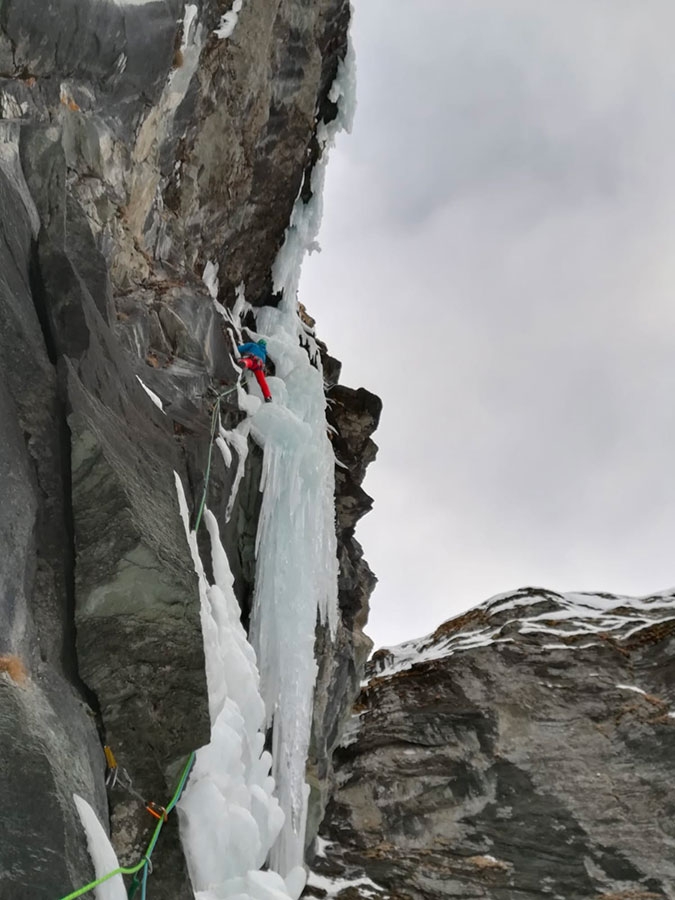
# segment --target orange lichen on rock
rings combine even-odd
[[[432,636],[432,642],[443,637],[457,632],[468,626],[483,625],[489,621],[489,616],[483,609],[473,609],[445,622],[438,627]]]
[[[0,655],[0,673],[5,673],[9,675],[12,680],[17,684],[21,684],[25,682],[27,678],[27,672],[23,663],[16,655]]]

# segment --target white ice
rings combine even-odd
[[[228,39],[232,34],[237,24],[239,14],[242,8],[243,0],[234,0],[231,10],[225,13],[221,18],[220,24],[214,32],[219,39]]]
[[[637,687],[629,685],[619,684],[618,683],[617,688],[634,692],[644,695],[646,695],[645,691]]]
[[[268,347],[285,385],[286,406],[281,405],[277,391],[272,404],[262,404],[250,421],[251,436],[263,449],[262,498],[256,545],[257,563],[250,636],[261,664],[261,692],[265,700],[268,724],[273,724],[273,759],[279,800],[287,818],[280,842],[271,856],[271,865],[283,875],[302,863],[306,807],[305,768],[311,725],[314,686],[317,672],[314,650],[317,616],[334,631],[337,619],[337,551],[334,518],[334,457],[325,430],[325,403],[321,373],[310,364],[307,356],[293,337],[267,320]]]
[[[155,405],[164,413],[163,403],[159,397],[145,384],[139,376],[136,376],[139,382],[144,390],[150,398]]]
[[[267,340],[268,352],[276,367],[276,377],[268,379],[274,402],[251,408],[250,401],[258,399],[253,383],[248,400],[240,397],[240,404],[247,403],[252,437],[263,449],[263,495],[257,538],[257,562],[251,638],[261,664],[261,692],[265,701],[268,724],[273,723],[273,770],[279,800],[287,820],[270,858],[270,867],[285,875],[302,864],[308,789],[304,779],[311,724],[314,686],[317,672],[314,650],[317,616],[334,633],[337,623],[337,552],[334,515],[334,454],[327,433],[323,376],[317,345],[297,314],[297,293],[301,264],[306,253],[315,249],[322,208],[322,191],[328,152],[338,131],[351,126],[354,102],[353,52],[350,48],[345,64],[341,62],[331,94],[339,107],[338,117],[328,126],[320,125],[317,136],[324,152],[312,173],[312,199],[306,204],[298,196],[284,240],[272,270],[275,291],[283,294],[278,308],[265,307],[256,311],[256,328]]]
[[[246,461],[248,454],[248,438],[249,424],[248,420],[244,420],[237,429],[228,431],[221,427],[216,443],[220,450],[227,468],[232,464],[232,448],[237,456],[237,470],[231,490],[225,515],[226,522],[230,519],[240,484],[245,472]]]
[[[104,829],[95,812],[88,802],[78,795],[73,793],[73,797],[86,837],[88,850],[93,863],[96,879],[101,878],[118,868],[119,864],[116,854]],[[122,875],[118,874],[99,885],[94,891],[95,900],[127,900],[127,894]]]
[[[295,873],[289,889],[276,873],[259,872],[283,824],[284,815],[273,793],[276,784],[270,774],[271,756],[264,748],[265,707],[259,691],[259,678],[255,655],[240,621],[240,610],[233,588],[233,578],[215,518],[207,508],[204,513],[204,522],[210,535],[214,584],[209,586],[198,550],[195,532],[189,530],[189,516],[181,480],[175,475],[179,504],[199,584],[201,613],[211,725],[210,743],[197,751],[195,764],[178,806],[181,835],[196,900],[223,900],[232,896],[244,900],[294,900],[301,874]]]
[[[219,285],[218,273],[219,269],[219,265],[211,260],[208,260],[202,274],[202,280],[207,288],[212,299],[216,300],[218,295]]]

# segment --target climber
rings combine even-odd
[[[237,348],[242,357],[236,362],[244,368],[252,371],[262,392],[264,398],[267,403],[272,402],[272,396],[265,377],[264,366],[267,358],[266,341],[262,339],[256,342],[248,342],[238,346]]]

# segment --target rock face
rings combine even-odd
[[[311,171],[322,153],[316,130],[337,115],[329,91],[347,51],[349,0],[247,0],[238,11],[219,0],[139,2],[92,0],[3,0],[0,9],[0,409],[2,417],[0,543],[0,897],[57,898],[93,876],[72,794],[84,796],[110,830],[122,864],[136,863],[155,824],[135,797],[115,789],[105,798],[103,744],[108,742],[144,797],[162,802],[169,796],[187,754],[210,738],[197,581],[178,511],[175,477],[181,479],[194,515],[203,493],[213,397],[236,381],[230,348],[242,325],[252,327],[251,307],[277,303],[271,273],[297,195],[311,198]],[[354,522],[371,504],[357,487],[374,452],[370,436],[379,415],[378,399],[368,396],[364,418],[362,393],[340,388],[348,473],[338,484],[342,622],[335,646],[319,634],[323,684],[338,694],[315,715],[315,828],[325,799],[332,749],[356,688],[369,646],[361,631],[374,581],[353,538]],[[254,543],[259,509],[260,455],[252,444],[238,453],[245,462],[236,501],[230,502],[239,459],[229,468],[214,454],[207,504],[219,518],[245,620],[255,575]],[[154,857],[153,897],[178,900],[192,896],[171,818]],[[243,416],[232,395],[222,403],[224,423],[232,428]],[[161,411],[144,388],[161,397]],[[347,427],[349,408],[360,422]]]
[[[317,639],[317,654],[320,664],[315,700],[313,738],[308,768],[309,780],[314,793],[307,833],[308,846],[313,841],[324,813],[332,780],[332,760],[334,751],[350,716],[352,700],[360,692],[360,682],[372,642],[363,631],[369,612],[368,601],[377,581],[363,558],[362,548],[354,536],[355,524],[372,507],[372,500],[361,487],[367,465],[375,459],[377,448],[371,437],[378,424],[382,406],[380,399],[364,389],[354,390],[335,384],[328,390],[329,406],[328,418],[338,466],[336,470],[336,498],[339,568],[338,595],[341,614],[335,639],[331,642],[326,631],[320,630]],[[324,359],[324,371],[331,371],[330,359]]]
[[[376,654],[369,664],[369,681],[358,701],[352,728],[337,754],[337,788],[321,832],[332,843],[314,865],[323,875],[372,880],[367,892],[399,897],[516,900],[541,896],[569,900],[672,900],[675,896],[675,789],[669,774],[675,746],[675,595],[671,593],[637,600],[606,595],[560,595],[539,589],[522,589],[445,623],[431,637]]]

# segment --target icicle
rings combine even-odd
[[[215,518],[209,510],[205,510],[204,519],[211,540],[212,566],[215,584],[208,584],[198,550],[195,532],[190,531],[188,511],[181,480],[175,475],[180,510],[199,585],[211,728],[211,742],[198,750],[190,778],[178,806],[181,835],[191,879],[198,900],[221,900],[238,893],[242,900],[257,900],[273,891],[282,900],[289,900],[284,885],[274,873],[259,872],[283,824],[284,815],[273,793],[274,781],[270,776],[271,756],[264,748],[265,709],[259,690],[259,678],[255,653],[240,622],[240,609],[233,590],[233,578]],[[243,893],[235,887],[241,879],[256,888],[249,893]]]
[[[317,345],[298,317],[296,298],[303,255],[315,249],[322,208],[321,198],[327,153],[337,131],[350,124],[352,104],[344,104],[353,87],[352,51],[341,66],[331,94],[339,105],[339,115],[333,123],[319,127],[318,136],[324,151],[312,174],[312,199],[306,204],[298,196],[284,241],[272,270],[275,291],[283,293],[280,305],[256,310],[256,329],[267,338],[268,352],[276,367],[276,378],[269,379],[274,402],[259,408],[251,420],[251,434],[264,451],[262,481],[263,493],[256,547],[257,563],[251,638],[261,664],[261,692],[265,700],[268,723],[274,722],[273,771],[280,803],[286,815],[285,827],[270,857],[270,865],[284,877],[302,863],[308,792],[304,779],[311,725],[314,687],[317,671],[314,650],[317,616],[335,633],[338,612],[337,597],[338,570],[334,499],[335,458],[327,433],[323,379]]]

